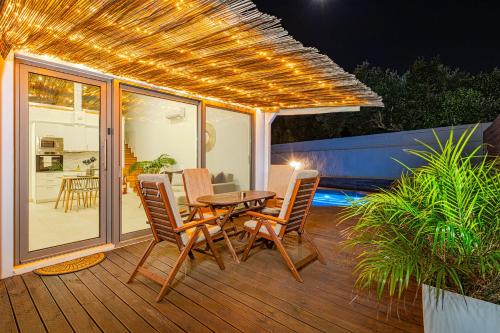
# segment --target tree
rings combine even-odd
[[[354,72],[357,78],[381,96],[385,104],[385,108],[363,108],[360,112],[288,117],[278,117],[273,124],[272,143],[281,143],[380,133],[492,121],[500,111],[500,69],[495,69],[490,72],[472,74],[443,65],[438,56],[428,61],[419,57],[404,74],[400,74],[393,70],[374,67],[365,62],[357,67]]]

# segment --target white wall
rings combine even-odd
[[[0,145],[1,149],[0,164],[0,238],[1,259],[0,274],[0,279],[13,275],[14,253],[14,151],[14,58],[13,53],[10,53],[3,62],[0,58],[1,85],[0,120],[1,131],[0,134]]]
[[[299,160],[308,168],[318,169],[321,176],[368,178],[394,179],[399,177],[404,170],[403,166],[393,159],[396,159],[411,167],[417,167],[423,164],[422,160],[405,152],[406,149],[422,149],[421,145],[415,141],[417,139],[437,148],[436,142],[431,128],[418,130],[332,139],[299,142],[288,144],[272,145],[272,163],[279,164],[286,164],[292,160]],[[469,150],[482,144],[482,133],[491,123],[480,124],[467,146]],[[435,130],[441,141],[447,140],[452,127],[435,128]],[[454,127],[455,139],[466,129],[475,125],[462,125]]]
[[[168,154],[174,158],[177,162],[175,169],[193,168],[197,166],[197,106],[148,96],[140,95],[141,99],[147,100],[146,104],[133,106],[125,115],[125,143],[127,143],[139,161],[155,159],[162,154]],[[168,119],[166,117],[182,110],[184,110],[185,117],[179,119]]]
[[[212,150],[206,152],[206,166],[215,177],[221,172],[234,175],[234,180],[237,186],[236,190],[246,190],[250,188],[251,156],[251,115],[247,114],[229,111],[212,107],[207,107],[206,114],[206,121],[214,126],[216,133],[216,142]]]

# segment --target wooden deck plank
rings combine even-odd
[[[217,279],[240,290],[245,292],[261,301],[271,305],[274,308],[284,312],[288,315],[293,317],[303,322],[296,327],[298,328],[302,328],[308,331],[316,329],[327,332],[347,332],[349,331],[312,313],[304,310],[294,304],[287,302],[264,291],[260,287],[260,283],[251,283],[249,277],[240,278],[236,277],[232,274],[225,274],[221,273],[213,266],[210,268],[202,267],[203,265],[197,262],[196,270],[204,270],[204,274],[209,274],[210,278]],[[154,257],[169,257],[158,254],[153,254]],[[168,253],[168,251],[162,251],[163,254]],[[233,260],[228,258],[227,260]]]
[[[42,280],[65,316],[69,323],[75,331],[84,333],[91,332],[102,332],[97,325],[68,289],[66,286],[58,276],[43,276]]]
[[[303,285],[294,281],[286,268],[282,265],[280,257],[275,252],[275,257],[266,258],[269,260],[259,260],[254,262],[250,265],[236,265],[228,259],[227,265],[234,265],[234,270],[240,280],[248,279],[253,280],[258,279],[257,283],[264,283],[270,294],[276,293],[275,296],[280,297],[284,297],[283,300],[288,301],[294,298],[294,294],[304,292],[303,296],[305,300],[301,304],[302,308],[308,309],[312,312],[317,312],[316,309],[320,309],[321,317],[335,323],[343,323],[345,328],[353,330],[364,330],[369,333],[374,327],[382,331],[419,331],[423,328],[399,320],[381,321],[379,317],[386,318],[378,313],[375,309],[368,315],[358,309],[353,310],[353,306],[346,300],[338,304],[332,303],[330,299],[322,299],[324,291],[320,289],[316,290],[317,295],[313,298],[308,298],[305,296],[314,294],[314,289],[311,289],[303,291],[299,290]],[[309,280],[314,281],[319,281],[323,275],[311,276]],[[212,262],[209,260],[202,263],[210,266],[216,272]],[[254,265],[259,265],[262,261],[266,267],[260,267],[254,270]],[[285,280],[290,280],[290,284],[282,284]],[[170,251],[162,251],[161,253],[169,255]],[[275,280],[275,275],[281,276],[281,278]],[[272,251],[261,251],[264,253],[272,253]],[[318,262],[316,266],[321,266]]]
[[[283,312],[278,308],[269,306],[268,304],[246,294],[242,291],[227,284],[220,282],[215,275],[204,275],[196,266],[194,268],[187,271],[187,275],[194,281],[205,284],[212,290],[216,290],[224,294],[226,301],[233,306],[239,307],[241,303],[246,306],[244,309],[267,325],[269,329],[282,331],[293,330],[303,332],[318,332],[320,331]],[[160,258],[165,260],[169,267],[173,265],[173,260],[166,256],[162,256],[160,252]],[[137,244],[124,248],[127,250],[134,248],[140,251],[143,245]],[[279,326],[273,322],[279,323]],[[159,259],[155,255],[155,259]],[[203,255],[196,255],[197,257]]]
[[[381,303],[374,299],[369,302],[363,297],[357,297],[353,303],[352,300],[356,294],[349,292],[354,284],[354,279],[345,283],[340,282],[348,279],[337,280],[331,280],[327,278],[329,270],[341,270],[331,263],[329,268],[317,263],[311,265],[301,272],[304,279],[304,283],[299,283],[289,287],[294,290],[300,290],[300,292],[316,295],[316,300],[331,303],[338,307],[361,314],[378,321],[379,317],[386,317],[387,313],[387,309],[382,309]],[[247,269],[253,274],[266,276],[269,282],[269,287],[279,287],[283,280],[291,279],[289,273],[284,269],[273,269],[272,274],[268,273],[270,270],[265,268],[274,263],[280,267],[279,258],[270,250],[262,250],[250,261],[251,265],[244,266],[243,269]],[[400,312],[400,320],[388,320],[387,324],[397,329],[411,329],[414,324],[420,324],[415,319],[414,307],[410,304],[406,304],[406,310]],[[290,280],[291,284],[295,281]],[[408,321],[414,321],[410,324]]]
[[[191,301],[183,295],[179,293],[174,289],[169,292],[165,298],[167,299],[212,330],[218,332],[239,332],[241,331],[232,326],[220,318],[214,315],[198,304]],[[131,274],[135,266],[114,252],[108,255],[108,258],[115,264],[127,272],[127,274]],[[136,279],[151,288],[157,294],[160,290],[160,286],[146,279],[139,274]]]
[[[61,280],[65,283],[66,286],[78,301],[92,318],[103,332],[128,332],[125,327],[92,293],[78,278],[74,273],[60,275]]]
[[[16,321],[20,331],[29,333],[36,332],[44,332],[46,331],[42,321],[40,318],[35,306],[32,301],[28,291],[21,276],[14,276],[4,281],[9,295]]]
[[[331,323],[325,322],[320,318],[308,313],[300,312],[300,309],[275,298],[267,293],[261,292],[258,286],[248,284],[241,280],[234,279],[230,274],[219,274],[197,264],[196,269],[188,271],[188,275],[192,276],[202,281],[206,281],[208,285],[226,292],[242,302],[269,316],[288,327],[297,331],[304,332],[311,332],[324,331],[335,332],[346,331]],[[161,256],[161,260],[169,260],[171,264],[174,261],[168,256]],[[143,246],[141,243],[135,246]]]
[[[294,280],[277,251],[255,248],[246,262],[236,265],[222,242],[217,244],[224,258],[226,269],[222,272],[212,257],[197,253],[194,260],[188,260],[181,270],[165,298],[159,303],[154,301],[161,286],[140,275],[131,283],[126,282],[147,243],[140,243],[106,253],[108,259],[89,269],[62,276],[39,277],[31,273],[0,281],[0,332],[28,332],[37,331],[66,332],[70,331],[83,332],[182,332],[316,332],[422,332],[421,294],[415,285],[410,286],[410,293],[417,293],[416,303],[408,301],[399,308],[400,321],[393,308],[392,317],[387,317],[389,300],[385,295],[380,301],[366,292],[355,293],[352,288],[356,278],[352,273],[355,263],[356,250],[344,249],[340,244],[342,239],[341,232],[347,225],[337,226],[339,209],[325,208],[314,208],[308,222],[307,229],[327,261],[327,267],[315,262],[300,271],[305,283],[299,283]],[[169,272],[179,254],[177,248],[162,242],[153,252],[145,265],[155,273],[164,276]],[[310,253],[306,242],[297,245],[294,236],[285,238],[284,245],[295,261]],[[233,244],[241,246],[245,243],[233,238]],[[240,217],[236,223],[244,222]]]
[[[244,317],[244,313],[238,312],[234,309],[218,302],[206,296],[198,290],[190,287],[184,283],[184,279],[176,279],[171,288],[172,289],[183,295],[194,303],[198,304],[217,317],[231,325],[235,328],[244,332],[262,332],[263,328],[259,326],[257,322],[251,318]],[[135,259],[139,260],[139,257],[134,257],[128,253],[124,252],[124,249],[117,249],[116,253],[122,256],[123,260],[128,260],[131,265],[135,265]],[[161,271],[153,266],[146,266],[149,270],[161,276],[165,276],[166,273]],[[179,272],[179,276],[183,276],[183,272]]]
[[[3,279],[0,283],[0,332],[5,332],[11,333],[18,332],[18,330],[14,315],[12,308],[7,290]]]
[[[159,303],[155,301],[156,294],[157,293],[144,284],[140,282],[127,283],[130,274],[126,272],[121,268],[109,260],[106,260],[97,267],[95,269],[99,268],[113,276],[117,280],[141,297],[153,307],[163,314],[166,317],[174,322],[186,331],[189,332],[202,332],[200,333],[212,332],[210,330],[195,318],[193,318],[172,303],[168,300]]]
[[[283,263],[277,251],[265,249],[260,251],[256,249],[255,254],[248,259],[245,265],[234,266],[235,273],[241,277],[250,276],[258,281],[267,281],[263,286],[268,292],[277,296],[282,295],[287,300],[293,299],[294,294],[303,295],[302,306],[311,311],[315,311],[322,317],[331,321],[341,323],[348,329],[368,332],[372,331],[375,326],[376,330],[391,332],[389,331],[413,330],[414,326],[403,321],[393,320],[384,321],[378,319],[385,316],[379,314],[377,310],[351,303],[347,300],[328,295],[320,284],[328,272],[315,272],[313,268],[324,269],[324,266],[316,262],[305,268],[301,273],[305,282],[301,283],[295,282]],[[206,265],[212,265],[208,261]],[[282,283],[286,280],[290,283]]]
[[[120,281],[113,276],[102,267],[98,265],[89,269],[94,275],[98,279],[119,297],[129,306],[134,310],[148,323],[159,332],[171,332],[174,330],[178,329],[172,321],[171,321],[159,311],[135,293]]]
[[[126,328],[132,332],[155,332],[155,329],[146,321],[109,289],[88,270],[77,272],[75,274],[87,287],[96,297]],[[172,325],[168,328],[173,332],[182,332],[176,325]]]
[[[289,328],[256,311],[242,303],[235,300],[222,292],[218,289],[207,285],[193,278],[189,274],[183,277],[180,273],[180,278],[187,287],[198,291],[204,295],[208,299],[210,299],[228,308],[237,313],[236,319],[239,323],[240,321],[248,322],[251,326],[255,325],[257,329],[269,331],[292,332]],[[168,274],[173,265],[171,264],[166,264],[156,259],[154,262],[150,262],[154,267],[163,272],[163,274]],[[140,249],[135,247],[127,247],[122,249],[135,258],[139,259],[141,254]]]
[[[41,317],[46,328],[50,332],[58,333],[61,332],[73,332],[71,327],[44,284],[39,276],[31,272],[22,276],[34,303]]]

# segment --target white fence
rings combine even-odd
[[[352,137],[291,143],[273,145],[271,151],[271,160],[273,164],[286,164],[292,161],[300,161],[305,167],[319,169],[321,176],[394,179],[400,176],[404,168],[393,159],[396,159],[409,166],[414,167],[422,165],[422,160],[405,152],[406,149],[419,149],[420,145],[415,140],[419,140],[436,147],[436,141],[431,129],[420,130]],[[470,140],[468,148],[470,150],[482,144],[483,138],[483,132],[492,123],[481,123]],[[449,135],[452,127],[443,127],[434,129],[443,142]],[[454,127],[454,138],[458,137],[466,128],[470,128],[475,125],[463,125]]]

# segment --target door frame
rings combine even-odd
[[[110,185],[111,181],[109,163],[112,151],[109,126],[111,122],[111,82],[110,78],[93,75],[84,71],[68,69],[55,64],[16,57],[15,62],[15,88],[14,133],[15,152],[14,185],[14,210],[15,230],[14,234],[15,258],[15,265],[47,257],[76,251],[111,242],[110,205]],[[29,123],[28,104],[28,76],[30,72],[59,78],[81,83],[99,86],[101,90],[100,130],[100,148],[99,171],[100,176],[99,223],[99,237],[81,241],[59,245],[44,249],[29,251],[29,181],[25,175],[29,175],[29,130],[25,125]]]
[[[202,165],[201,149],[203,141],[201,133],[202,124],[201,107],[201,101],[178,96],[132,83],[118,80],[114,80],[113,85],[113,107],[114,111],[113,124],[113,130],[116,134],[113,139],[114,152],[113,153],[113,178],[115,186],[113,186],[113,239],[115,244],[126,245],[128,241],[135,242],[151,237],[151,232],[149,228],[144,229],[122,234],[122,195],[121,191],[122,181],[122,154],[121,145],[123,133],[122,132],[122,121],[121,92],[125,91],[157,98],[188,104],[196,106],[197,118],[197,168]]]

